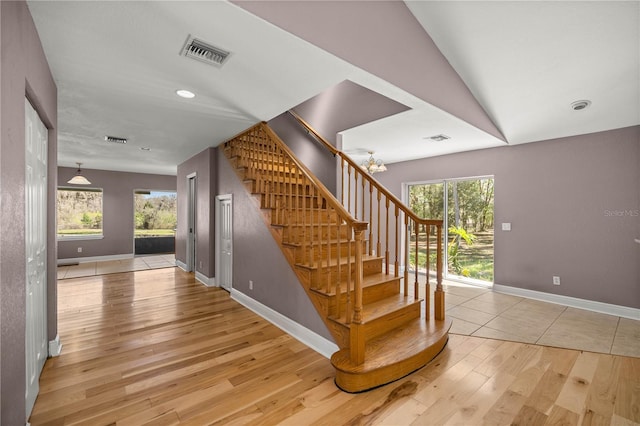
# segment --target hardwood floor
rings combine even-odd
[[[174,268],[71,279],[59,281],[59,331],[63,345],[62,356],[47,360],[40,382],[40,392],[30,420],[32,425],[100,424],[138,425],[273,424],[305,425],[310,424],[337,425],[378,424],[391,425],[492,424],[544,425],[549,424],[640,425],[640,359],[464,336],[452,335],[446,348],[429,365],[396,382],[362,394],[350,394],[340,391],[333,382],[334,371],[329,361],[233,301],[225,291],[197,284],[193,276]]]

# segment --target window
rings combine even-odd
[[[59,239],[78,239],[101,238],[103,234],[102,221],[103,193],[101,189],[94,189],[58,188],[57,195],[57,233]]]
[[[493,229],[494,201],[494,181],[492,177],[444,180],[439,182],[414,184],[408,185],[408,198],[410,207],[419,217],[444,220],[444,235],[446,243],[446,249],[444,253],[446,263],[445,276],[450,279],[475,280],[493,283],[494,241]],[[435,265],[435,247],[432,238],[430,264]],[[415,248],[410,252],[411,266],[415,267]],[[426,246],[419,250],[419,257],[424,256],[426,252]]]
[[[134,192],[134,208],[135,238],[166,236],[174,236],[177,223],[177,195],[175,191],[146,191],[140,190]]]

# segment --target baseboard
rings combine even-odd
[[[285,316],[279,313],[244,294],[234,289],[231,289],[231,298],[287,333],[312,349],[329,359],[333,353],[339,350],[338,346],[333,342],[323,337]]]
[[[208,287],[216,287],[215,278],[214,276],[210,278],[199,272],[196,272],[195,275],[196,280]]]
[[[186,263],[184,263],[176,259],[175,263],[177,264],[175,265],[184,271],[189,273]]]
[[[60,355],[62,350],[62,342],[61,344],[59,335],[55,335],[57,336],[52,340],[48,342],[49,350],[49,356],[52,357],[56,357]]]
[[[496,292],[538,300],[546,302],[554,303],[587,310],[636,320],[640,320],[640,309],[594,301],[567,296],[554,294],[502,285],[494,284],[492,289]]]
[[[134,253],[126,254],[112,255],[102,256],[84,257],[76,258],[58,259],[56,264],[60,265],[66,263],[83,263],[99,261],[104,261],[121,260],[130,259],[134,258]]]

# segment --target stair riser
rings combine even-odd
[[[333,259],[339,252],[341,257],[346,257],[350,254],[354,253],[355,242],[348,243],[346,242],[340,242],[340,247],[338,250],[337,244],[332,244],[328,248],[326,244],[321,245],[309,246],[305,248],[300,247],[295,250],[295,258],[297,263],[302,263],[303,261],[318,260],[326,260],[328,251]],[[349,244],[351,247],[351,252],[349,252]]]
[[[414,303],[375,320],[367,323],[365,327],[366,342],[393,329],[402,325],[407,322],[416,318],[420,318],[421,312],[420,303]]]
[[[275,211],[275,216],[280,220],[280,225],[297,224],[318,224],[334,224],[336,227],[339,222],[337,212],[316,207],[312,210],[304,209],[292,210],[281,206],[276,199],[276,206],[271,208]]]
[[[363,304],[373,303],[374,302],[394,295],[399,292],[399,280],[393,280],[395,281],[386,282],[373,286],[368,286],[363,289]],[[327,298],[326,304],[327,316],[338,317],[343,313],[347,302],[347,296],[346,292],[340,293],[340,308],[341,312],[337,312],[336,295],[321,295]],[[351,301],[354,302],[354,292],[351,290]]]
[[[328,268],[326,267],[319,269],[311,270],[310,279],[310,284],[311,288],[326,288],[327,282],[334,283],[338,280],[345,282],[348,276],[348,268],[346,265],[342,265],[339,276],[338,273],[337,266],[333,266]],[[377,259],[363,262],[363,275],[365,276],[381,272],[382,268],[382,262]],[[351,271],[351,275],[352,283],[355,283],[355,266],[352,264]]]
[[[350,233],[346,226],[340,226],[340,232],[338,232],[338,227],[334,225],[329,226],[320,224],[312,226],[292,225],[284,227],[283,231],[284,242],[287,243],[301,244],[306,239],[312,241],[331,239],[334,240],[339,238],[343,240],[349,239]]]

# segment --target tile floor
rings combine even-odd
[[[490,289],[469,286],[453,282],[444,282],[446,314],[453,319],[451,333],[551,346],[625,356],[640,357],[640,320],[635,320],[509,295],[494,292]]]
[[[59,266],[57,274],[59,279],[64,279],[106,274],[133,271],[137,271],[170,267],[175,267],[175,254],[163,254],[159,255],[140,256],[127,259],[107,261],[97,261],[82,263],[70,266]]]

